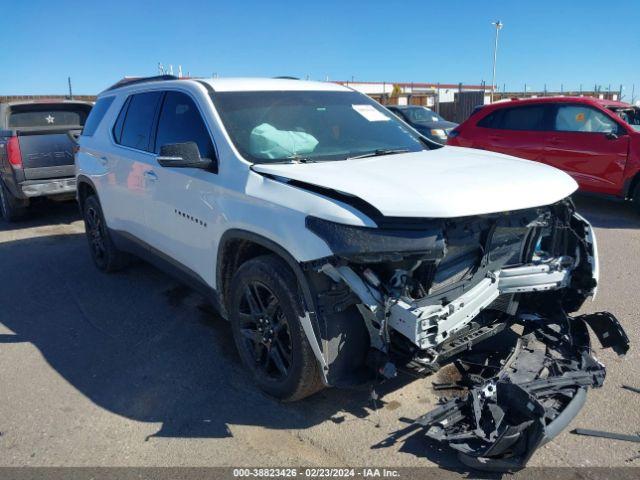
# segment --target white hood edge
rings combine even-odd
[[[552,204],[569,196],[577,189],[577,184],[568,174],[547,165],[497,153],[458,147],[444,147],[436,150],[391,155],[344,161],[290,164],[256,164],[251,167],[257,172],[286,178],[334,190],[357,197],[373,206],[385,216],[396,217],[450,218],[517,210]]]

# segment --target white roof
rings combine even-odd
[[[308,81],[289,79],[267,78],[211,78],[209,79],[198,79],[211,85],[215,91],[219,92],[232,91],[351,91],[339,84],[327,82]]]

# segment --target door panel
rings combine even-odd
[[[598,193],[615,194],[620,191],[628,153],[629,135],[624,135],[618,138],[610,139],[603,133],[555,132],[546,148],[545,162],[567,172],[577,181],[581,189]]]
[[[598,193],[616,194],[621,191],[623,176],[629,149],[629,137],[621,126],[609,115],[593,107],[582,104],[558,104],[556,110],[553,125],[554,132],[545,148],[545,162],[569,173],[578,183],[581,189]]]
[[[144,172],[149,169],[149,162],[155,159],[151,154],[126,150],[109,156],[108,160],[110,173],[107,178],[106,182],[108,186],[105,190],[109,190],[110,194],[106,203],[108,209],[107,218],[114,220],[111,227],[128,232],[144,240],[147,236],[143,206],[146,187],[144,176]]]
[[[221,223],[219,206],[212,199],[220,198],[218,182],[219,178],[214,170],[209,171],[205,169],[161,167],[154,158],[154,164],[147,176],[149,186],[145,203],[145,216],[150,235],[149,244],[163,252],[184,267],[196,273],[208,283],[214,285],[214,271],[215,259],[212,254],[212,240],[215,236],[215,228]],[[181,92],[167,91],[158,118],[154,151],[159,154],[161,146],[194,141],[198,146],[201,157],[215,158],[215,153],[210,134],[195,101],[188,95]]]
[[[145,211],[146,221],[151,234],[148,243],[191,271],[196,273],[210,285],[214,284],[215,264],[212,241],[216,228],[221,222],[219,205],[211,200],[221,198],[220,189],[215,183],[218,179],[215,174],[204,170],[189,168],[171,168],[156,166],[153,171],[157,178],[149,185]]]
[[[144,241],[148,241],[149,235],[145,220],[144,205],[148,183],[145,173],[150,170],[155,162],[155,154],[150,150],[151,132],[162,96],[161,92],[146,92],[132,95],[125,102],[116,122],[117,132],[114,128],[114,141],[119,145],[108,154],[98,159],[105,165],[108,172],[105,191],[106,196],[102,207],[106,209],[107,219],[112,219],[109,227],[128,232]]]
[[[544,146],[548,140],[550,133],[547,126],[551,113],[549,106],[544,104],[517,106],[499,109],[493,112],[479,121],[477,131],[483,134],[477,136],[472,147],[481,148],[535,161],[542,161],[544,157]]]
[[[506,154],[529,160],[538,161],[544,161],[544,146],[550,137],[550,132],[538,131],[528,131],[496,130],[494,134],[489,134],[487,137],[488,150]]]

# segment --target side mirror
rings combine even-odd
[[[209,169],[214,162],[210,159],[201,157],[197,144],[194,142],[179,143],[163,145],[160,149],[160,153],[157,157],[158,164],[164,167],[183,168],[192,168]]]
[[[615,132],[609,132],[605,134],[605,137],[610,140],[614,140],[619,138],[619,135]]]

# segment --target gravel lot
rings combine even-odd
[[[432,409],[437,399],[429,380],[398,379],[385,387],[384,405],[374,413],[365,390],[328,390],[297,404],[280,404],[259,393],[240,366],[228,325],[205,307],[202,298],[148,265],[140,264],[115,275],[102,275],[92,265],[75,204],[51,204],[27,222],[11,225],[0,223],[0,265],[3,280],[0,295],[0,466],[44,465],[71,466],[424,466],[436,463],[447,469],[461,469],[454,455],[416,433],[389,447],[377,448],[376,444],[407,425],[405,421]],[[623,382],[640,387],[640,357],[637,347],[640,340],[640,219],[626,204],[602,199],[577,198],[579,209],[597,228],[602,270],[598,300],[587,305],[586,311],[609,310],[619,317],[634,345],[624,360],[607,350],[598,355],[608,368],[608,378],[603,389],[591,391],[586,406],[571,426],[633,433],[640,431],[640,395],[619,388]],[[638,452],[638,444],[574,436],[567,431],[536,453],[529,465],[552,466],[631,466],[625,460]]]

